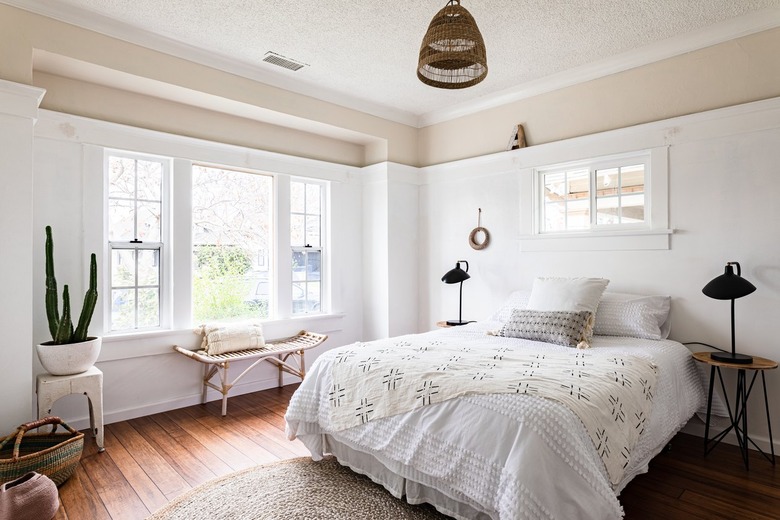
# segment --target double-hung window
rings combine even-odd
[[[107,332],[130,332],[240,320],[266,320],[321,312],[326,304],[324,282],[328,182],[219,165],[194,163],[186,159],[157,157],[138,153],[104,150],[107,222],[105,238],[108,248],[110,281],[104,284],[111,301],[104,299]]]
[[[272,213],[274,192],[272,176],[258,173],[196,164],[192,166],[192,239],[193,249],[192,302],[194,323],[201,323],[218,320],[267,319],[272,315],[272,297],[273,272],[271,268],[272,247],[274,234]]]
[[[608,159],[600,159],[537,170],[539,194],[538,215],[539,233],[579,232],[589,230],[606,231],[624,229],[637,229],[649,227],[649,220],[646,214],[649,200],[647,187],[649,178],[650,153],[640,153]]]
[[[322,284],[323,234],[323,214],[325,187],[321,182],[295,180],[290,181],[290,241],[292,252],[292,315],[321,312],[323,295]]]
[[[108,234],[110,286],[110,331],[130,331],[161,327],[162,315],[162,291],[164,249],[167,236],[164,219],[167,184],[170,168],[170,160],[149,156],[119,152],[108,152],[106,156],[106,169],[108,173]]]

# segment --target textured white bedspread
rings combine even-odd
[[[461,397],[337,432],[329,430],[330,357],[325,354],[319,358],[292,399],[286,416],[288,436],[301,438],[317,460],[324,454],[323,434],[328,434],[354,450],[370,454],[396,474],[437,490],[455,501],[464,503],[494,519],[587,519],[600,520],[622,518],[622,509],[615,495],[637,474],[646,471],[648,462],[702,405],[704,390],[688,350],[677,342],[608,337],[595,337],[593,350],[616,356],[638,355],[659,367],[653,407],[621,481],[613,489],[601,458],[580,419],[561,403],[529,395],[511,394]],[[485,331],[496,327],[496,323],[482,323],[427,333],[426,338],[457,338],[464,346],[501,345],[526,348],[530,351],[571,351],[565,347],[508,338],[486,337]],[[455,510],[436,504],[445,513],[460,517]]]
[[[321,425],[329,431],[338,431],[462,396],[514,393],[534,395],[562,403],[575,413],[584,425],[606,467],[612,485],[618,485],[630,460],[630,455],[650,415],[657,377],[655,364],[644,358],[627,355],[614,356],[601,350],[549,349],[543,353],[532,352],[522,346],[493,345],[489,340],[477,345],[458,337],[415,335],[354,344],[330,351],[322,362],[330,366],[332,383],[329,393],[329,420]]]

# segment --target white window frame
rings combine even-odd
[[[597,232],[601,231],[640,230],[652,228],[651,214],[648,210],[652,205],[652,187],[651,156],[650,151],[643,151],[638,153],[625,154],[617,156],[604,157],[539,168],[536,168],[534,177],[536,189],[535,203],[537,210],[535,230],[537,234],[544,235]],[[597,224],[597,193],[596,189],[597,177],[596,172],[600,170],[632,166],[642,164],[644,168],[644,199],[645,217],[642,223],[616,224]],[[574,230],[544,230],[545,214],[545,176],[555,174],[567,172],[574,170],[589,170],[589,203],[590,227],[586,229]],[[619,193],[618,201],[624,196]]]
[[[194,249],[192,239],[192,169],[196,166],[219,169],[241,173],[264,176],[271,178],[271,222],[274,238],[271,245],[272,252],[268,259],[270,276],[269,280],[271,284],[269,296],[268,318],[257,318],[258,321],[272,321],[280,318],[278,297],[279,277],[276,266],[278,266],[279,230],[286,222],[278,218],[279,211],[279,185],[286,176],[269,172],[259,169],[235,166],[228,163],[197,161],[187,161],[182,166],[181,178],[186,176],[187,189],[186,194],[187,199],[183,201],[183,196],[179,198],[179,207],[174,208],[174,219],[187,224],[187,231],[180,234],[188,239],[186,243],[182,240],[175,239],[174,247],[176,251],[189,251],[188,255],[176,255],[186,259],[188,266],[186,270],[187,275],[186,281],[182,275],[180,284],[187,284],[188,292],[182,300],[190,302],[185,310],[176,311],[181,317],[178,321],[184,323],[189,327],[196,325],[193,318],[192,281],[192,257]]]
[[[194,164],[273,176],[273,221],[275,237],[274,250],[269,258],[272,284],[270,317],[262,321],[274,322],[331,316],[329,240],[330,199],[331,179],[273,172],[259,165],[235,165],[230,161],[200,160],[177,157],[175,153],[169,154],[139,152],[88,144],[85,148],[85,163],[93,165],[93,169],[86,169],[87,180],[100,178],[100,191],[85,186],[85,202],[92,197],[99,198],[102,223],[99,234],[87,230],[87,243],[102,243],[98,256],[99,263],[107,266],[99,283],[104,295],[111,295],[111,246],[108,240],[108,157],[112,156],[151,160],[163,162],[162,235],[160,285],[160,327],[111,331],[111,297],[105,297],[95,316],[95,322],[103,324],[101,334],[107,338],[121,338],[191,329],[195,324],[192,319],[192,170]],[[321,240],[319,249],[321,253],[321,297],[320,310],[315,312],[292,314],[292,247],[290,241],[290,180],[321,185]],[[97,216],[98,207],[86,204],[85,214]]]
[[[297,252],[303,252],[320,251],[320,310],[316,312],[304,312],[294,313],[292,306],[292,297],[289,306],[289,314],[294,317],[315,315],[326,313],[329,307],[326,288],[328,279],[327,272],[327,242],[328,235],[327,231],[328,199],[328,191],[329,183],[321,180],[296,176],[289,179],[289,183],[296,182],[303,183],[305,192],[305,185],[309,184],[320,186],[320,246],[306,245],[306,239],[303,246],[296,246],[290,245],[288,260],[290,267],[290,289],[295,283],[292,279],[292,253]],[[288,194],[287,200],[288,204],[288,214],[291,218],[294,213],[289,205],[290,199]],[[306,204],[304,195],[304,228],[305,226]],[[288,226],[288,238],[290,234],[291,226]]]
[[[520,169],[520,252],[541,251],[655,250],[670,249],[673,230],[669,229],[669,203],[668,199],[669,177],[669,146],[659,146],[651,148],[558,163],[531,165]],[[570,231],[542,232],[541,221],[544,201],[540,175],[551,171],[585,166],[593,164],[601,168],[619,162],[628,160],[624,165],[643,156],[647,156],[645,184],[645,223],[593,227],[584,230]],[[595,191],[591,188],[591,197],[595,196]]]
[[[109,148],[104,148],[102,173],[103,183],[103,212],[105,225],[103,227],[104,256],[106,268],[102,285],[104,297],[102,306],[103,314],[103,329],[106,334],[128,334],[169,329],[171,325],[171,316],[172,302],[170,286],[171,258],[171,224],[172,220],[171,207],[171,175],[173,167],[173,159],[163,156]],[[114,157],[159,162],[162,166],[160,242],[134,242],[120,241],[110,242],[109,237],[109,178],[108,173],[110,157]],[[136,327],[129,329],[112,330],[112,296],[113,249],[137,250],[159,249],[159,325],[155,327]]]

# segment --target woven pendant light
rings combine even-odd
[[[437,88],[454,89],[466,88],[477,84],[484,80],[488,72],[485,43],[472,15],[460,4],[460,0],[450,0],[447,5],[434,16],[425,35],[420,49],[417,76],[423,83]]]

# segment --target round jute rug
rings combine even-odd
[[[450,518],[441,514],[428,504],[411,505],[394,497],[381,486],[341,465],[333,457],[317,462],[305,457],[254,467],[207,482],[178,497],[146,520],[351,520],[358,519],[429,520],[442,520]]]

